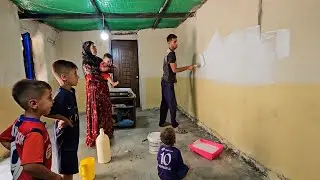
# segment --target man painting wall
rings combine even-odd
[[[161,82],[162,95],[162,99],[160,107],[160,119],[159,126],[162,127],[168,126],[170,125],[174,128],[177,133],[184,134],[188,132],[184,129],[180,128],[178,123],[176,120],[177,103],[175,93],[174,86],[177,81],[176,77],[176,73],[182,72],[187,70],[191,70],[190,71],[194,69],[194,65],[192,65],[181,67],[177,67],[175,51],[176,50],[178,46],[177,41],[177,36],[173,34],[171,34],[167,36],[167,41],[169,49],[168,49],[164,58],[163,65],[163,74]],[[166,122],[166,120],[168,109],[170,109],[171,123]]]

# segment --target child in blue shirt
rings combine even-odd
[[[188,166],[184,164],[180,150],[175,147],[174,146],[176,140],[174,128],[167,128],[162,131],[160,136],[161,140],[161,141],[165,144],[160,147],[157,158],[158,164],[158,174],[161,180],[180,180],[184,178],[187,174],[189,170]]]
[[[73,175],[78,173],[78,158],[77,154],[79,142],[79,119],[77,103],[76,99],[75,90],[73,87],[77,85],[79,77],[77,74],[77,66],[73,63],[69,61],[63,60],[58,60],[53,63],[52,68],[54,76],[58,82],[60,86],[58,90],[54,99],[54,103],[50,113],[51,117],[58,116],[62,116],[70,120],[72,124],[71,126],[67,126],[65,122],[57,120],[55,124],[55,143],[57,151],[57,157],[58,171],[62,175],[64,179],[73,180]]]

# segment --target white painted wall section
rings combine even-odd
[[[221,82],[239,84],[271,84],[275,82],[275,62],[289,56],[290,50],[290,31],[287,29],[282,29],[278,31],[267,32],[260,34],[260,26],[255,26],[246,28],[233,32],[224,38],[220,36],[218,31],[215,32],[207,48],[204,52],[199,54],[199,59],[201,66],[197,71],[197,77],[215,80]]]

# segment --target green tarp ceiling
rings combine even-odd
[[[103,28],[102,13],[107,16],[108,14],[129,15],[129,16],[116,18],[115,17],[109,18],[105,18],[106,26],[111,30],[138,30],[148,28],[153,28],[157,18],[157,16],[150,16],[145,18],[141,17],[129,17],[131,14],[138,14],[142,15],[146,14],[158,15],[161,8],[166,2],[166,0],[12,0],[25,14],[34,15],[59,15],[74,14],[91,15],[95,14],[102,18],[66,18],[47,18],[43,17],[41,21],[57,29],[71,31],[77,31],[98,30]],[[167,14],[168,16],[159,19],[156,28],[173,28],[178,26],[185,18],[183,14],[187,15],[193,8],[198,6],[204,2],[204,0],[169,0],[162,14]],[[169,17],[169,13],[174,14],[181,14],[177,17]]]

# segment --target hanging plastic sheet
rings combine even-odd
[[[32,48],[30,35],[29,33],[26,33],[22,34],[23,51],[24,61],[26,77],[29,79],[33,79],[35,78],[34,67],[33,59],[32,54]]]

